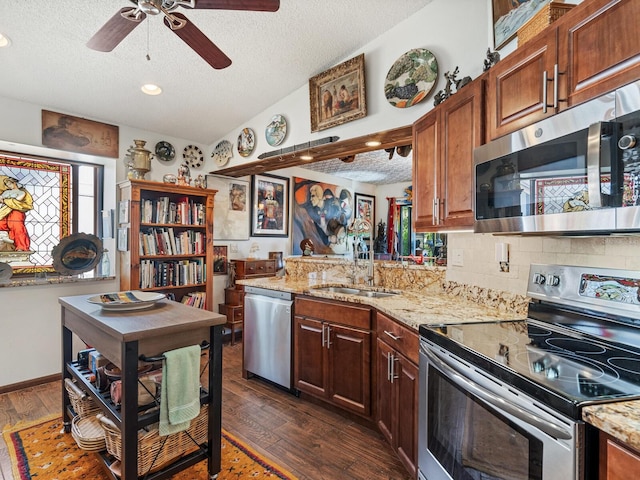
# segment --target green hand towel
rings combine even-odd
[[[164,353],[165,358],[161,389],[159,435],[163,436],[185,430],[190,426],[190,421],[197,417],[200,411],[200,360],[201,348],[197,345],[177,349]]]

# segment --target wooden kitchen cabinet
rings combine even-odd
[[[640,3],[634,0],[589,0],[581,3],[535,37],[490,69],[488,83],[487,103],[489,139],[494,139],[536,122],[569,107],[579,104],[636,80],[640,77],[640,31],[637,27],[640,17]],[[616,32],[624,32],[624,39]]]
[[[627,480],[633,477],[635,472],[640,471],[640,453],[622,444],[609,435],[600,431],[599,474],[599,480]]]
[[[294,333],[294,387],[301,392],[307,393],[349,411],[368,418],[371,418],[371,308],[307,297],[296,297],[295,302]]]
[[[419,376],[418,357],[419,341],[418,334],[378,312],[376,321],[377,345],[376,368],[377,376],[376,421],[379,429],[396,452],[404,465],[415,479],[417,470],[418,416],[418,380]]]
[[[413,124],[413,216],[415,230],[419,232],[436,231],[473,226],[473,150],[482,144],[484,139],[483,121],[484,117],[484,86],[486,73],[457,92]]]

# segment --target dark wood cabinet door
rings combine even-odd
[[[297,315],[294,319],[294,350],[295,354],[294,361],[294,385],[298,390],[323,397],[327,397],[327,372],[328,372],[326,351],[323,345],[324,335],[324,326],[321,321],[308,319]]]
[[[487,114],[488,134],[491,140],[531,124],[557,112],[552,106],[554,86],[554,69],[557,59],[557,30],[551,29],[548,35],[538,36],[527,43],[492,67],[489,72],[487,95],[488,110]],[[548,79],[545,85],[544,76]]]
[[[419,368],[400,353],[396,353],[394,371],[395,375],[394,382],[396,395],[397,429],[395,446],[399,457],[405,466],[411,473],[413,478],[416,478],[418,451],[417,447],[418,437],[418,388]]]
[[[632,450],[622,445],[607,434],[600,432],[599,472],[599,480],[627,480],[634,477],[640,469],[640,453]]]
[[[393,391],[393,385],[389,379],[389,365],[390,357],[393,358],[393,349],[378,338],[376,353],[376,383],[377,387],[376,410],[376,422],[380,431],[391,445],[395,445],[396,425],[394,418]]]
[[[445,101],[440,107],[440,123],[441,147],[437,187],[438,197],[442,199],[440,203],[440,227],[472,227],[474,219],[473,206],[473,150],[483,144],[484,77],[476,80]]]
[[[371,416],[371,332],[332,324],[328,324],[329,333],[328,337],[330,342],[327,348],[329,359],[329,383],[330,399],[334,404],[364,416]]]
[[[640,3],[636,0],[591,0],[580,5],[558,22],[559,35],[560,69],[566,73],[562,76],[567,83],[568,101],[569,106],[581,103],[639,79],[640,76]]]
[[[413,183],[412,187],[413,203],[412,213],[413,215],[414,229],[419,232],[428,231],[435,228],[434,207],[436,199],[436,166],[439,158],[438,131],[439,126],[437,110],[433,110],[413,124]]]

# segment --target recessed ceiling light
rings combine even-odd
[[[9,46],[11,43],[10,39],[4,35],[0,33],[0,48]]]
[[[162,93],[162,88],[157,85],[153,84],[144,84],[141,88],[141,89],[145,94],[150,95],[158,95]]]
[[[380,146],[381,144],[381,142],[379,141],[369,141],[364,144],[369,147],[373,147]]]
[[[300,159],[304,161],[308,161],[313,160],[314,157],[308,154],[305,154],[300,156]]]

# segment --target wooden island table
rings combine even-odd
[[[65,378],[72,378],[82,390],[92,397],[105,415],[120,428],[122,445],[121,472],[120,480],[137,480],[138,429],[159,422],[159,408],[146,411],[138,406],[138,367],[141,356],[156,357],[167,351],[182,347],[204,343],[209,345],[208,366],[208,385],[201,389],[201,405],[207,405],[208,419],[207,443],[196,451],[183,456],[161,470],[145,477],[157,480],[169,478],[177,472],[203,460],[208,460],[209,478],[216,478],[220,470],[221,424],[222,334],[226,316],[163,299],[147,309],[124,311],[107,310],[88,301],[91,294],[58,298],[61,305],[63,394],[62,407],[65,430],[69,431],[73,414],[64,382]],[[109,395],[99,391],[91,380],[91,372],[72,358],[72,333],[96,349],[122,371],[122,397],[120,406],[115,406],[111,401]],[[106,464],[111,463],[107,454],[101,455]]]

